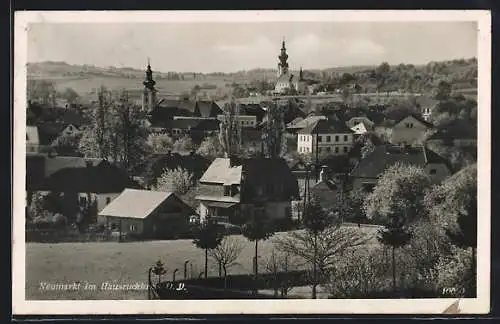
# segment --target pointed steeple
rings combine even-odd
[[[153,73],[150,64],[150,60],[148,56],[147,60],[146,77],[147,78],[143,81],[144,89],[142,96],[142,110],[151,113],[156,105],[156,92],[155,86],[156,82],[153,79]]]
[[[148,56],[147,62],[146,77],[146,78],[144,82],[143,83],[145,87],[151,90],[153,90],[154,86],[156,82],[153,79],[153,73],[150,64],[150,60]]]
[[[288,56],[286,52],[285,40],[283,37],[281,52],[279,56],[278,57],[279,61],[278,66],[278,73],[279,75],[286,74],[288,71],[288,67],[289,67],[287,62]]]

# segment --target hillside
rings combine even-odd
[[[321,70],[304,70],[305,79],[313,80],[322,85],[322,91],[332,91],[350,84],[358,84],[364,92],[391,91],[402,89],[406,91],[422,93],[432,91],[440,80],[450,83],[453,89],[470,89],[473,93],[477,87],[477,58],[437,62],[431,62],[425,65],[400,64],[391,66],[385,63],[378,66],[360,66],[338,67]],[[39,63],[27,63],[28,81],[48,81],[57,93],[62,93],[68,88],[75,90],[82,100],[95,100],[96,89],[103,85],[114,90],[127,89],[133,97],[137,97],[143,87],[142,82],[145,76],[145,71],[128,67],[99,67],[92,65],[73,65],[63,62],[48,61]],[[247,85],[254,81],[265,81],[273,83],[277,76],[277,71],[273,69],[254,69],[247,71],[240,71],[232,73],[212,73],[206,74],[200,73],[154,72],[160,97],[190,93],[197,86],[202,90],[198,93],[201,97],[221,98],[233,92],[233,84]],[[293,74],[298,75],[300,71],[292,70]]]

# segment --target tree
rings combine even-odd
[[[67,87],[62,93],[61,95],[65,100],[71,104],[75,103],[77,100],[79,96],[79,95],[74,89]]]
[[[224,156],[224,149],[219,140],[218,137],[214,136],[209,136],[204,139],[200,145],[197,151],[197,153],[208,158],[213,159]]]
[[[158,283],[156,284],[160,285],[161,281],[161,276],[166,274],[166,269],[164,268],[164,264],[160,261],[162,260],[158,260],[155,264],[152,269],[153,274],[155,274],[158,278]]]
[[[126,90],[123,89],[114,107],[114,111],[116,115],[116,120],[113,126],[113,132],[118,138],[115,137],[114,144],[115,153],[117,151],[121,153],[120,160],[125,169],[130,169],[142,161],[144,156],[150,151],[147,140],[149,133],[144,124],[142,113],[139,106],[132,105],[129,101],[129,96]]]
[[[374,151],[376,147],[373,143],[371,139],[368,139],[364,144],[361,149],[361,157],[364,158],[365,158]]]
[[[208,254],[216,261],[220,270],[222,267],[224,278],[224,286],[226,289],[226,283],[227,273],[229,268],[235,265],[237,260],[243,249],[243,245],[239,242],[237,238],[233,236],[224,236],[219,245],[213,249],[209,250]]]
[[[364,203],[364,209],[366,214],[369,219],[373,219],[385,227],[379,231],[379,241],[383,244],[392,247],[392,259],[393,287],[396,291],[396,266],[395,255],[396,249],[408,244],[411,238],[411,232],[409,228],[412,223],[425,216],[424,196],[426,191],[431,184],[429,176],[421,168],[410,165],[396,163],[388,168],[380,177],[372,193],[367,196]]]
[[[261,213],[255,213],[249,217],[246,223],[242,227],[242,234],[250,241],[255,242],[254,270],[255,278],[257,278],[258,274],[258,242],[261,240],[266,240],[271,237],[274,233],[274,229],[268,216],[265,211]]]
[[[207,220],[205,223],[201,224],[199,228],[197,229],[193,243],[197,247],[205,250],[205,258],[204,277],[207,278],[208,274],[208,256],[209,250],[215,249],[221,242],[224,236],[216,225],[216,223],[211,220]]]
[[[174,142],[173,147],[174,150],[178,152],[190,152],[196,149],[196,147],[193,142],[191,138],[187,135],[185,135]]]
[[[51,147],[54,148],[57,153],[61,155],[75,155],[79,154],[79,146],[81,135],[81,133],[75,133],[73,134],[62,134],[59,136],[52,142]]]
[[[240,149],[241,141],[241,131],[239,122],[238,118],[239,114],[239,108],[235,101],[231,99],[230,103],[225,104],[224,107],[223,117],[220,123],[219,141],[222,146],[224,153],[225,157],[228,158],[239,153]]]
[[[165,168],[161,175],[157,180],[156,189],[158,191],[162,191],[173,192],[180,195],[184,195],[188,193],[190,189],[192,189],[195,183],[194,179],[194,175],[185,169],[180,167],[175,168],[177,169],[169,169]]]
[[[303,217],[303,222],[306,229],[309,232],[313,235],[313,250],[314,254],[313,261],[313,278],[312,295],[312,299],[316,299],[317,275],[317,257],[318,249],[317,245],[318,235],[323,231],[333,222],[333,218],[323,209],[317,199],[313,198],[306,205]]]
[[[426,202],[430,213],[442,223],[448,224],[445,230],[448,237],[455,246],[465,249],[471,249],[472,255],[471,273],[475,274],[476,270],[477,229],[477,163],[462,170],[433,189],[426,197]]]
[[[284,133],[285,127],[283,110],[274,103],[268,108],[267,117],[267,122],[264,127],[263,132],[263,139],[264,149],[267,156],[273,158],[279,157],[282,154],[286,153],[286,140],[284,137]]]
[[[450,97],[452,89],[451,88],[451,84],[443,80],[442,80],[437,84],[437,88],[435,90],[434,96],[436,100],[448,100]]]
[[[169,135],[165,134],[150,134],[148,138],[148,144],[151,148],[153,152],[158,153],[165,153],[173,149],[174,140]]]
[[[304,261],[304,265],[311,266],[317,263],[319,278],[324,279],[327,275],[330,269],[338,262],[337,256],[342,255],[347,251],[356,247],[366,244],[372,237],[353,228],[342,227],[339,223],[333,223],[320,232],[316,235],[310,231],[302,231],[288,232],[285,236],[275,240],[275,245],[278,250],[296,257]],[[317,248],[316,254],[314,248],[315,244]],[[296,265],[301,267],[301,264]]]
[[[269,273],[273,274],[273,280],[274,296],[277,297],[280,290],[281,292],[281,297],[284,298],[293,287],[287,278],[288,272],[292,269],[294,265],[294,261],[291,256],[287,253],[283,253],[275,249],[273,249],[268,257],[263,260],[263,266]]]
[[[362,221],[367,220],[363,209],[363,205],[366,194],[362,189],[356,189],[358,190],[353,190],[346,194],[343,203],[342,201],[343,207],[343,212],[349,216],[350,220],[358,224],[359,228]]]
[[[41,103],[41,104],[46,105],[51,104],[51,99],[55,92],[55,87],[53,83],[49,81],[41,79],[28,79],[27,84],[27,88],[28,100]]]

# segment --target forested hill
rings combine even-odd
[[[333,87],[338,83],[355,82],[366,88],[377,87],[381,88],[402,87],[411,87],[424,91],[438,80],[443,80],[453,85],[454,88],[473,88],[477,86],[477,58],[432,62],[425,65],[416,65],[408,64],[390,65],[382,62],[379,66],[356,66],[309,70],[304,66],[304,76],[309,80],[324,84],[329,84]],[[37,63],[27,63],[28,78],[35,78],[48,79],[58,77],[97,77],[101,76],[125,78],[144,78],[144,70],[127,67],[99,67],[92,65],[73,65],[63,62],[48,61]],[[247,71],[240,71],[232,73],[212,73],[206,74],[194,72],[190,73],[166,72],[155,71],[156,79],[181,80],[208,80],[220,77],[238,82],[256,80],[264,80],[271,81],[275,79],[277,71],[273,69],[255,69]],[[298,71],[291,72],[298,75]]]

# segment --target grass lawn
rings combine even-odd
[[[132,289],[114,290],[100,289],[102,283],[128,284],[143,283],[146,287],[147,279],[147,270],[160,258],[168,270],[166,278],[171,279],[173,270],[179,269],[176,275],[177,279],[183,279],[183,265],[186,260],[190,260],[193,264],[195,276],[199,275],[203,270],[204,264],[204,251],[197,248],[193,245],[191,240],[173,240],[171,241],[160,241],[121,243],[114,242],[68,243],[45,244],[41,243],[26,243],[26,299],[31,300],[64,299],[147,299],[147,290]],[[230,269],[229,274],[252,273],[252,258],[254,254],[254,243],[248,241],[243,237],[235,236],[245,246],[236,265]],[[42,284],[68,284],[80,282],[79,289],[71,290],[59,290],[41,289]],[[273,248],[272,240],[259,242],[259,254],[262,258],[270,254]],[[214,262],[209,259],[209,275],[218,275],[218,270]],[[96,290],[84,288],[87,283],[98,285]],[[359,229],[372,234],[375,229],[368,227]],[[285,234],[276,233],[275,237]]]

